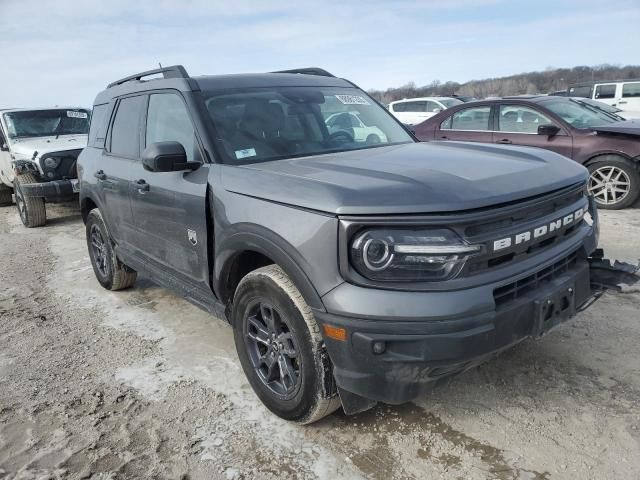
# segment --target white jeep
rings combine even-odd
[[[46,221],[45,202],[58,203],[72,201],[77,195],[78,188],[76,163],[78,156],[87,143],[90,120],[90,110],[76,107],[58,108],[43,109],[10,109],[0,110],[0,206],[12,205],[12,194],[14,194],[21,220],[26,227],[36,227],[44,225]]]

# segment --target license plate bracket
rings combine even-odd
[[[576,314],[575,296],[575,282],[569,281],[556,288],[549,292],[542,295],[534,301],[535,317],[534,335],[539,336],[544,334],[557,325],[567,320]]]

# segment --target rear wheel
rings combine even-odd
[[[244,371],[253,389],[266,407],[281,418],[305,424],[314,422],[335,411],[340,405],[327,354],[317,325],[310,309],[287,275],[275,264],[254,271],[245,276],[237,287],[234,299],[232,320],[236,347]]]
[[[113,249],[112,243],[101,214],[98,209],[94,209],[88,213],[86,225],[86,236],[91,263],[96,277],[99,282],[104,288],[114,291],[124,289],[132,286],[137,278],[137,273],[118,260]]]
[[[31,228],[35,227],[44,226],[46,222],[46,209],[43,197],[33,197],[25,196],[22,185],[27,184],[38,183],[38,180],[34,174],[29,172],[14,176],[14,187],[16,203],[21,220],[25,227]]]
[[[9,187],[1,183],[0,184],[0,206],[9,206],[13,204],[13,202],[12,198],[13,192],[12,188]]]
[[[599,158],[588,166],[590,174],[588,189],[593,196],[599,208],[608,209],[621,209],[632,205],[636,200],[640,192],[640,175],[635,165],[623,158],[615,155],[607,155]]]

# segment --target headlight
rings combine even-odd
[[[422,282],[445,280],[453,278],[458,274],[468,258],[481,250],[480,245],[469,245],[463,242],[457,234],[448,229],[370,229],[355,235],[350,246],[350,260],[356,271],[368,279],[377,281]]]
[[[44,167],[45,167],[52,170],[58,167],[60,161],[58,158],[54,157],[45,157],[43,161]]]

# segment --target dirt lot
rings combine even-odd
[[[315,425],[301,428],[277,419],[262,407],[249,387],[237,361],[229,326],[142,278],[129,292],[105,292],[96,282],[87,257],[82,223],[76,209],[53,206],[47,228],[25,230],[13,208],[0,208],[0,479],[90,478],[95,479],[144,478],[189,479],[353,478],[534,479],[631,479],[640,477],[640,293],[608,294],[589,310],[540,340],[526,342],[489,363],[449,382],[414,404],[397,407],[382,406],[353,418],[337,413]],[[620,258],[633,261],[640,256],[640,209],[602,214],[602,245]]]

